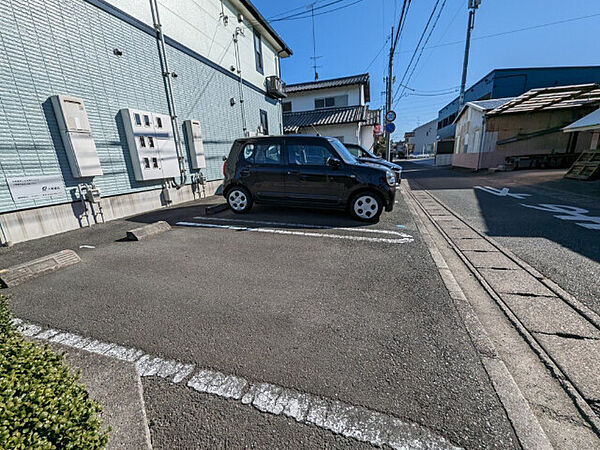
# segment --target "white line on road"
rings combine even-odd
[[[357,228],[347,227],[337,227],[326,225],[322,225],[299,223],[293,223],[270,221],[264,221],[240,219],[195,216],[194,219],[213,221],[256,224],[261,225],[280,226],[284,226],[298,228],[321,229],[330,230],[352,231],[369,233],[373,233],[395,235],[403,237],[413,237],[404,233],[396,231],[388,230],[372,229],[356,227]]]
[[[403,421],[393,416],[343,402],[293,390],[268,383],[253,383],[241,377],[221,373],[217,371],[202,369],[193,374],[187,382],[187,386],[198,392],[209,394],[239,402],[244,405],[250,405],[262,412],[290,417],[301,423],[313,425],[340,435],[378,446],[388,446],[395,449],[427,448],[436,449],[456,449],[448,441],[417,424]],[[21,333],[27,336],[111,357],[116,359],[135,363],[141,377],[157,376],[176,384],[185,380],[193,373],[195,365],[164,359],[146,354],[141,350],[103,342],[55,329],[43,329],[39,326],[27,323],[15,318],[13,323]]]
[[[251,227],[228,225],[223,225],[206,223],[188,222],[177,222],[176,225],[183,226],[207,228],[226,229],[236,231],[242,231],[266,233],[286,235],[291,235],[313,237],[320,237],[338,239],[343,239],[356,241],[373,242],[378,242],[394,244],[400,244],[412,242],[415,240],[409,235],[405,235],[405,237],[395,239],[387,238],[375,238],[360,236],[336,235],[338,234],[308,232],[294,231],[282,229],[278,229]]]

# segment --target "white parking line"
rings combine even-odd
[[[223,225],[206,223],[188,222],[177,222],[176,225],[182,226],[208,228],[225,229],[236,231],[243,231],[265,233],[302,236],[311,237],[320,237],[327,238],[348,240],[368,242],[376,242],[394,244],[402,244],[415,241],[410,235],[405,235],[405,237],[395,239],[387,238],[375,238],[360,236],[353,236],[324,233],[294,231],[282,229],[260,228],[249,227],[229,225]]]
[[[403,237],[413,237],[408,234],[396,231],[362,228],[358,227],[354,228],[350,227],[337,227],[326,225],[322,225],[299,223],[293,223],[270,221],[264,221],[240,219],[195,216],[194,219],[209,221],[231,222],[236,223],[244,223],[275,226],[284,226],[296,228],[323,229],[331,230],[352,231],[369,233],[373,233],[395,235]]]
[[[12,323],[24,335],[46,341],[52,342],[121,360],[135,363],[141,377],[157,376],[177,385],[188,378],[186,385],[195,391],[216,396],[238,402],[244,405],[250,405],[261,412],[290,417],[298,422],[318,427],[349,438],[379,446],[387,446],[396,449],[420,448],[457,449],[442,437],[415,423],[405,422],[393,416],[339,401],[282,387],[269,383],[251,382],[241,377],[221,373],[217,371],[202,369],[194,373],[195,365],[154,357],[134,348],[127,348],[111,343],[107,343],[54,329],[45,329],[15,318]]]

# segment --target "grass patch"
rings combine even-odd
[[[80,374],[72,374],[64,361],[64,357],[51,351],[48,346],[42,346],[25,340],[11,325],[12,317],[6,299],[0,295],[0,448],[21,449],[100,449],[106,446],[108,439],[108,432],[101,431],[101,422],[97,416],[101,409],[97,403],[90,399],[82,384],[78,382]]]

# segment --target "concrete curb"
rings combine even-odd
[[[562,386],[582,415],[598,436],[600,437],[600,417],[591,407],[585,398],[581,383],[578,387],[573,379],[569,377],[564,367],[560,363],[534,335],[535,331],[530,331],[504,300],[473,265],[451,238],[429,214],[422,205],[424,215],[425,214],[459,257],[500,308],[519,333]],[[424,189],[428,197],[450,213],[467,226],[479,237],[517,263],[523,270],[547,288],[556,284],[545,278],[542,274],[491,239],[469,225],[457,214],[434,196]],[[572,303],[554,291],[557,295],[582,316],[582,318],[592,324],[596,325],[597,320],[594,320],[594,312],[585,307],[583,309],[587,309],[589,314],[584,314],[580,308],[576,308]],[[411,191],[412,200],[420,204]],[[544,279],[551,282],[543,283]],[[571,300],[575,299],[571,296]],[[564,293],[566,292],[559,288]]]
[[[64,354],[66,363],[75,371],[80,371],[81,375],[80,381],[84,384],[89,395],[103,407],[100,417],[104,421],[104,426],[112,429],[109,435],[108,449],[124,449],[128,448],[145,449],[152,448],[149,428],[146,413],[141,380],[135,364],[96,354],[57,343],[45,341],[37,341],[44,344],[48,344],[55,352]]]
[[[147,238],[170,230],[171,226],[167,222],[163,221],[158,221],[153,223],[134,229],[127,231],[127,239],[133,241],[139,241]]]
[[[230,208],[229,207],[227,203],[222,203],[216,205],[208,206],[205,210],[205,215],[213,215],[226,210]]]
[[[207,394],[230,400],[264,413],[287,417],[297,422],[327,430],[335,434],[379,447],[398,448],[459,449],[444,437],[415,422],[406,422],[397,417],[361,406],[348,403],[336,398],[328,398],[265,382],[248,380],[239,376],[225,374],[214,370],[197,368],[195,364],[163,359],[135,348],[131,348],[25,322],[20,319],[13,319],[13,325],[26,337],[64,346],[107,358],[134,364],[140,377],[159,377],[173,384],[181,384],[201,394]],[[136,446],[128,442],[125,448],[144,448],[146,445]]]
[[[463,291],[451,272],[434,239],[426,228],[425,219],[429,220],[425,212],[420,210],[417,202],[412,196],[411,189],[406,185],[407,194],[405,198],[433,258],[440,275],[454,302],[457,310],[474,345],[480,356],[481,361],[513,427],[514,432],[523,448],[550,449],[554,448],[530,407],[529,403],[523,395],[503,361],[499,357],[495,347],[466,297]]]
[[[67,267],[80,262],[80,257],[72,250],[62,250],[62,251],[52,254],[21,264],[0,270],[0,282],[7,287],[14,287],[27,281],[53,272],[62,268]]]

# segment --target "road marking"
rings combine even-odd
[[[562,220],[573,221],[583,221],[581,222],[577,222],[576,225],[592,230],[600,230],[600,217],[588,216],[589,210],[582,208],[564,205],[548,204],[529,205],[521,203],[521,206],[533,209],[554,213],[559,213],[558,215],[554,215],[554,217]],[[584,223],[586,222],[593,222],[591,223]]]
[[[531,196],[531,194],[521,193],[510,193],[508,188],[497,189],[489,186],[481,187],[483,186],[474,186],[475,189],[483,190],[484,191],[497,196],[504,197],[508,196],[519,199],[523,199]]]
[[[409,243],[415,241],[409,234],[404,237],[395,239],[387,238],[375,238],[360,236],[355,236],[341,235],[326,233],[306,232],[294,231],[282,229],[259,228],[239,226],[229,225],[223,225],[206,223],[188,222],[177,222],[176,225],[183,226],[207,228],[224,229],[236,231],[243,231],[265,233],[302,236],[311,237],[319,237],[337,239],[370,242],[397,244]]]
[[[395,449],[426,448],[445,449],[457,449],[451,443],[418,424],[403,421],[393,416],[343,402],[267,383],[253,383],[241,377],[201,368],[188,379],[186,386],[196,391],[236,401],[244,405],[249,405],[262,412],[290,417],[298,422],[315,426],[349,438],[379,446],[388,446]],[[37,325],[27,323],[19,319],[13,319],[13,325],[25,335],[50,342],[56,342],[69,347],[80,349],[121,360],[135,363],[141,377],[156,376],[176,384],[183,382],[194,372],[195,365],[156,357],[146,354],[141,350],[123,347],[116,344],[103,342],[55,329],[44,329]]]
[[[389,230],[385,230],[362,228],[358,227],[354,228],[350,227],[337,227],[326,225],[322,225],[298,223],[293,223],[270,221],[264,221],[240,219],[207,217],[197,216],[194,219],[209,221],[231,222],[236,223],[246,223],[262,225],[283,226],[298,228],[321,229],[331,230],[352,231],[370,233],[387,234],[410,238],[413,237],[405,233]]]

